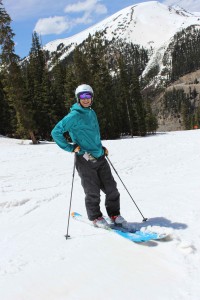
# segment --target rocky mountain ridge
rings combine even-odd
[[[174,55],[175,50],[178,46],[182,47],[181,42],[184,43],[185,36],[189,36],[189,39],[196,38],[196,34],[200,29],[200,13],[193,14],[184,10],[179,7],[173,7],[167,6],[156,1],[149,1],[130,6],[118,12],[97,24],[69,38],[53,41],[44,46],[44,50],[48,53],[47,58],[47,62],[50,69],[54,67],[55,58],[62,62],[72,53],[76,46],[80,45],[90,36],[94,36],[97,31],[111,44],[118,40],[128,44],[138,45],[146,50],[148,54],[148,61],[142,70],[141,77],[143,81],[143,89],[162,89],[161,93],[155,93],[155,97],[151,101],[152,108],[158,118],[159,130],[180,130],[185,128],[183,116],[180,110],[173,109],[170,111],[166,109],[166,94],[171,92],[175,89],[185,94],[194,109],[200,105],[199,100],[200,91],[198,66],[194,66],[191,74],[180,76],[188,72],[185,68],[182,72],[176,71],[173,65]],[[189,96],[192,90],[195,90],[195,100]],[[169,85],[168,84],[178,78],[179,79]],[[173,95],[171,100],[173,103]]]
[[[165,91],[156,96],[153,102],[152,103],[152,108],[154,112],[157,116],[158,122],[158,130],[162,131],[183,130],[185,129],[183,120],[183,116],[178,112],[167,112],[165,108],[164,101],[164,95],[168,92],[172,92],[175,88],[176,92],[181,90],[185,92],[184,93],[188,95],[193,91],[195,90],[196,92],[194,99],[191,99],[192,104],[196,109],[200,104],[200,70],[197,70],[197,71],[187,74],[181,77],[176,81],[169,85],[165,90]]]
[[[61,61],[67,57],[74,49],[78,45],[82,43],[87,38],[89,34],[92,36],[97,32],[104,32],[105,37],[109,42],[113,39],[119,39],[123,40],[127,43],[137,44],[148,50],[149,54],[149,62],[143,72],[143,76],[146,76],[155,64],[158,64],[161,72],[163,66],[162,59],[169,44],[175,34],[181,30],[191,25],[200,25],[200,12],[198,17],[198,15],[187,12],[179,7],[173,7],[167,6],[156,1],[150,1],[130,6],[118,12],[95,25],[71,37],[64,39],[60,39],[50,42],[44,46],[44,50],[48,52],[48,64],[52,67],[52,62],[55,56]]]

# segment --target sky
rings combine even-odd
[[[31,47],[32,35],[33,31],[36,31],[40,37],[40,41],[42,45],[54,40],[59,39],[66,38],[78,33],[87,28],[110,16],[120,10],[129,6],[142,2],[146,2],[148,1],[126,0],[49,0],[3,0],[3,4],[12,19],[11,26],[15,34],[15,52],[22,58],[28,55]],[[159,2],[169,5],[178,5],[191,12],[200,12],[200,0],[165,0]]]

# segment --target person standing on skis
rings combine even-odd
[[[75,154],[75,162],[76,168],[81,179],[81,183],[85,193],[85,202],[88,218],[96,227],[107,227],[109,226],[107,222],[103,217],[100,207],[100,189],[104,192],[106,196],[105,203],[106,211],[112,222],[125,228],[126,228],[128,223],[120,214],[120,195],[118,191],[116,183],[112,175],[110,167],[106,158],[108,154],[108,150],[102,146],[99,126],[96,114],[91,107],[93,102],[94,92],[91,86],[87,84],[80,84],[75,91],[76,102],[71,108],[70,113],[63,118],[54,128],[51,133],[54,140],[58,146],[64,150]],[[68,132],[73,143],[68,142],[62,134]]]

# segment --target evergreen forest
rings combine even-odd
[[[184,89],[176,89],[174,88],[170,91],[166,91],[164,95],[164,109],[165,113],[169,113],[174,116],[174,117],[179,119],[179,122],[183,122],[184,127],[187,131],[188,130],[196,127],[197,125],[199,129],[200,121],[200,107],[197,102],[197,92],[195,88],[190,87],[188,93],[185,92]]]
[[[0,0],[0,134],[5,136],[23,139],[31,139],[35,145],[41,140],[52,141],[51,131],[57,122],[69,113],[71,107],[75,102],[74,92],[77,86],[83,83],[91,85],[94,91],[94,101],[92,106],[98,117],[102,139],[115,139],[124,136],[143,136],[156,132],[158,125],[156,116],[152,111],[151,105],[157,95],[181,76],[199,69],[200,65],[200,30],[195,26],[191,26],[177,33],[168,47],[163,58],[163,70],[161,75],[166,80],[160,85],[148,90],[149,83],[159,74],[159,65],[154,65],[143,79],[141,75],[149,62],[150,53],[141,46],[128,43],[114,37],[111,41],[105,40],[105,32],[96,32],[94,36],[89,35],[87,39],[80,44],[61,61],[60,57],[67,50],[62,43],[57,47],[57,51],[50,53],[44,49],[40,38],[35,31],[32,35],[32,42],[28,56],[22,60],[15,52],[14,38],[15,34],[12,29],[12,20]],[[179,118],[185,129],[190,129],[195,126],[200,126],[200,105],[198,99],[198,92],[194,89],[186,93],[181,89],[164,92],[163,105],[164,111]]]
[[[175,35],[174,40],[175,40],[174,44],[174,48],[172,54],[172,69],[170,77],[171,77],[170,80],[173,81],[177,80],[179,77],[183,75],[197,70],[200,69],[200,29],[195,26],[191,26],[186,29],[181,31]]]
[[[90,36],[69,55],[64,61],[60,61],[58,57],[54,56],[53,68],[49,68],[48,61],[49,52],[43,50],[39,37],[35,31],[32,36],[32,43],[28,57],[23,60],[15,53],[13,37],[14,33],[11,26],[12,21],[0,0],[0,119],[0,134],[11,137],[22,138],[31,138],[34,144],[41,140],[51,140],[51,131],[55,124],[60,120],[70,111],[70,107],[75,103],[74,91],[79,84],[86,83],[92,86],[95,94],[93,107],[97,114],[100,125],[102,139],[115,139],[123,135],[138,136],[144,136],[148,133],[154,133],[157,128],[157,121],[152,111],[147,99],[143,99],[141,92],[139,77],[144,69],[148,61],[147,51],[137,45],[125,44],[120,40],[109,42],[103,38],[103,34],[96,33],[94,37]]]

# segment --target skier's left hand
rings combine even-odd
[[[73,152],[76,153],[78,153],[80,150],[80,146],[77,144],[72,145],[74,146]]]
[[[102,147],[104,151],[104,155],[107,156],[108,156],[109,152],[107,148],[103,146],[104,147]]]

